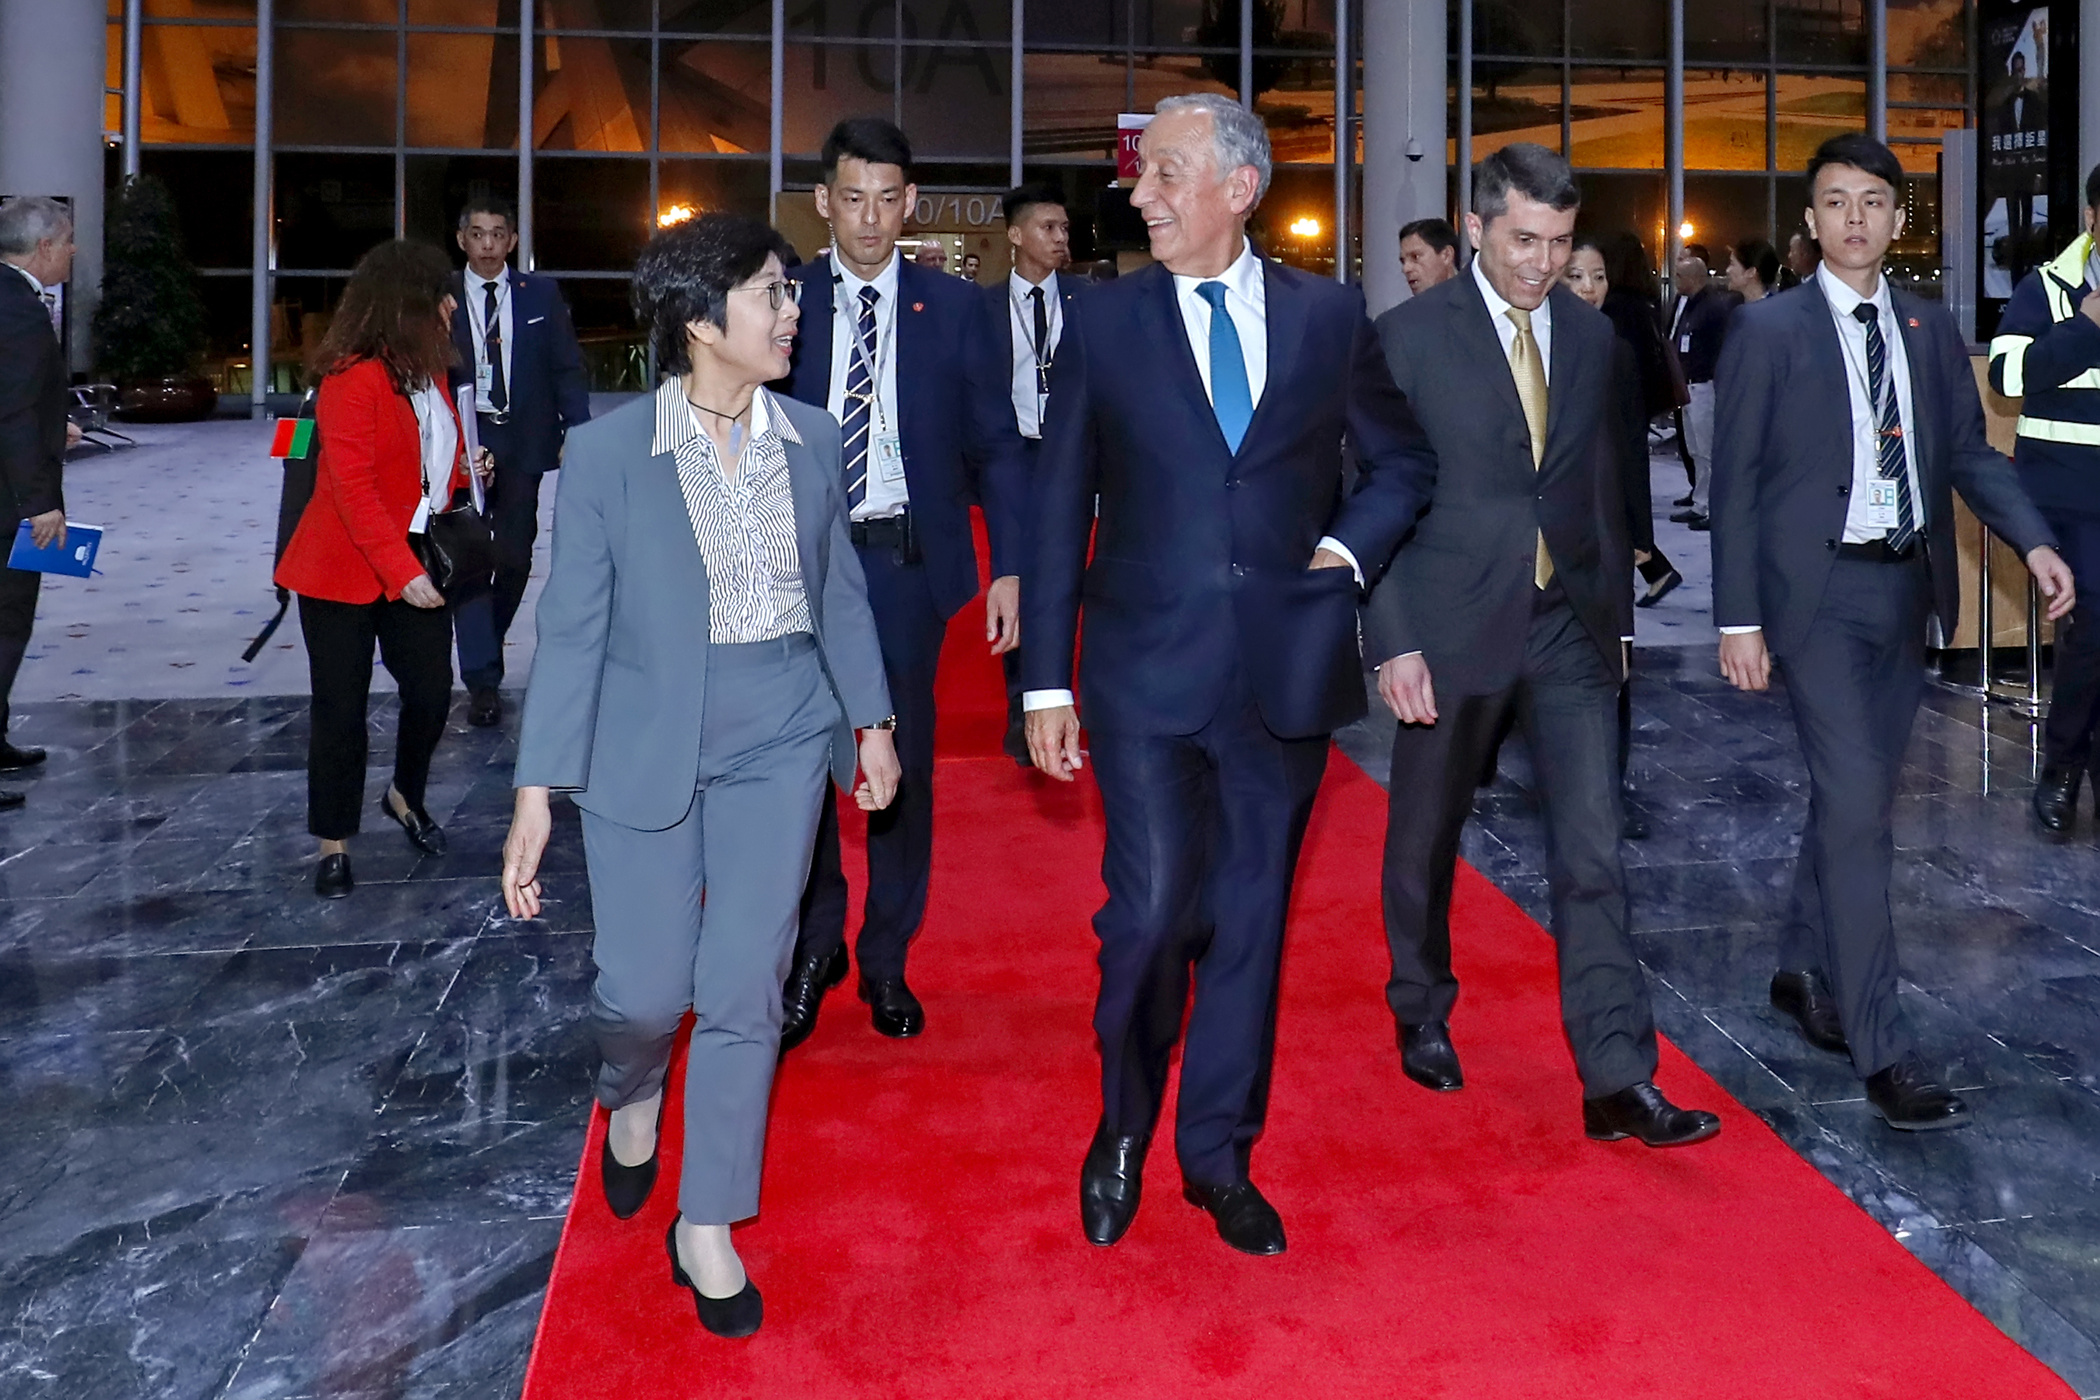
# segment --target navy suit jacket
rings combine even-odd
[[[1088,724],[1099,730],[1154,736],[1194,733],[1215,715],[1236,668],[1246,677],[1267,727],[1285,739],[1326,734],[1366,712],[1357,642],[1358,591],[1350,570],[1307,568],[1322,535],[1339,538],[1374,581],[1431,496],[1438,467],[1429,442],[1391,376],[1357,290],[1264,261],[1269,379],[1237,454],[1228,449],[1204,390],[1167,269],[1159,265],[1088,291],[1082,314],[1068,323],[1053,373],[1048,426],[1036,471],[1030,568],[1023,574],[1023,679],[1026,690],[1072,689],[1075,638],[1085,609],[1081,697]],[[1345,438],[1354,449],[1359,475],[1353,492],[1343,495]]]
[[[1014,331],[1010,280],[1004,279],[981,290],[999,333],[999,341],[1006,349],[1009,371],[1014,363],[1017,351],[1025,354],[1029,347],[1024,343],[1018,344]],[[1068,333],[1082,287],[1089,286],[1067,271],[1053,275],[1052,282],[1061,305],[1064,333]],[[1011,400],[1011,376],[1009,372],[1009,400]]]
[[[1853,427],[1844,354],[1828,302],[1812,280],[1736,310],[1719,365],[1711,506],[1715,621],[1718,626],[1762,626],[1770,651],[1782,658],[1804,642],[1823,596],[1847,518],[1853,467]],[[1891,289],[1910,372],[1914,422],[1906,422],[1915,454],[1933,603],[1945,635],[1952,635],[1958,623],[1959,579],[1951,491],[1956,488],[1977,516],[2021,555],[2054,539],[2022,488],[2008,459],[1991,446],[1968,353],[1952,318],[1940,306]]]
[[[537,474],[557,469],[566,432],[589,420],[591,411],[580,349],[566,305],[553,278],[524,273],[511,269],[512,337],[507,395],[511,420],[509,452],[500,467]],[[453,387],[474,382],[475,350],[467,298],[474,297],[477,309],[484,295],[479,279],[468,273],[456,275],[454,295],[461,301],[452,321],[452,336],[461,361],[453,373]]]
[[[1011,404],[1005,336],[997,333],[976,285],[899,260],[895,336],[897,411],[911,515],[936,605],[944,617],[953,615],[980,590],[970,507],[981,496],[989,533],[994,577],[1021,573],[1027,470]],[[805,285],[800,326],[785,392],[820,409],[828,406],[833,348],[833,270],[827,253],[787,274]]]

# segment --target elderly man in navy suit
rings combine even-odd
[[[474,383],[479,444],[490,449],[497,465],[487,500],[498,553],[492,588],[467,593],[455,601],[455,626],[461,677],[470,695],[469,722],[486,728],[502,721],[503,644],[530,577],[542,477],[558,467],[565,433],[591,417],[580,347],[565,303],[552,278],[513,271],[506,261],[518,244],[517,223],[510,201],[487,195],[471,197],[461,211],[456,238],[469,263],[454,292],[460,306],[451,323],[460,380]]]
[[[1430,496],[1437,469],[1432,449],[1388,370],[1358,292],[1261,258],[1244,230],[1269,181],[1272,160],[1262,120],[1222,96],[1167,98],[1141,139],[1142,174],[1131,200],[1146,224],[1156,265],[1090,292],[1059,348],[1033,502],[1029,567],[1023,582],[1026,731],[1036,766],[1066,782],[1084,762],[1073,685],[1075,642],[1085,610],[1080,688],[1107,825],[1096,1029],[1102,1054],[1104,1113],[1082,1166],[1081,1217],[1089,1240],[1112,1245],[1129,1227],[1193,973],[1175,1145],[1188,1199],[1209,1213],[1228,1246],[1262,1256],[1285,1249],[1282,1220],[1249,1177],[1249,1158],[1265,1116],[1286,910],[1296,861],[1333,731],[1366,713],[1356,638],[1361,583],[1382,569]],[[1343,443],[1354,447],[1360,479],[1344,497]]]
[[[868,819],[868,889],[855,954],[875,1030],[896,1039],[920,1034],[925,1010],[905,980],[907,950],[924,917],[932,862],[935,674],[949,619],[980,591],[970,501],[982,502],[990,539],[993,579],[987,594],[986,638],[995,657],[1018,644],[1019,553],[1026,469],[1007,386],[1003,339],[976,285],[900,259],[895,245],[917,197],[906,135],[887,120],[856,117],[837,124],[824,143],[817,209],[833,228],[832,248],[789,274],[799,285],[802,316],[788,390],[795,399],[828,408],[841,423],[852,539],[861,556],[896,713],[896,742],[904,774],[895,802]],[[784,991],[783,1050],[811,1033],[824,992],[846,976],[844,933],[847,897],[835,800],[826,794],[795,958]]]

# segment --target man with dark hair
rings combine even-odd
[[[2045,730],[2043,771],[2032,798],[2033,810],[2045,829],[2059,834],[2074,825],[2079,791],[2087,771],[2100,772],[2093,736],[2100,719],[2100,387],[2100,248],[2094,236],[2100,216],[2100,166],[2093,168],[2085,183],[2084,233],[2051,262],[2029,274],[2014,288],[1989,348],[1992,386],[2007,397],[2024,398],[2013,459],[2021,481],[2053,532],[2079,584],[2080,603],[2055,630],[2053,692]]]
[[[1923,691],[1926,617],[1937,614],[1942,635],[1955,634],[1960,596],[1953,487],[1981,520],[2024,557],[2058,619],[2075,605],[2073,576],[2006,459],[1990,447],[1969,357],[1953,318],[1941,307],[1890,287],[1881,262],[1903,225],[1902,168],[1888,146],[1862,133],[1828,139],[1808,164],[1808,222],[1824,254],[1818,273],[1793,294],[1762,299],[1739,310],[1722,355],[1713,493],[1714,609],[1722,673],[1741,690],[1766,690],[1775,660],[1783,676],[1810,780],[1809,808],[1770,998],[1813,1046],[1851,1058],[1873,1110],[1902,1130],[1961,1127],[1969,1111],[1921,1062],[1897,994],[1898,961],[1891,916],[1892,808],[1907,741]]]
[[[1612,323],[1564,285],[1580,194],[1566,161],[1541,146],[1522,142],[1500,148],[1476,167],[1466,233],[1477,252],[1470,272],[1389,310],[1377,322],[1388,365],[1427,429],[1440,466],[1431,507],[1363,609],[1363,652],[1399,725],[1393,747],[1383,876],[1385,921],[1393,972],[1387,988],[1405,1074],[1444,1093],[1464,1086],[1448,1023],[1459,989],[1451,968],[1450,907],[1460,840],[1480,774],[1493,771],[1500,740],[1512,724],[1523,729],[1544,803],[1553,933],[1558,944],[1563,1023],[1580,1078],[1584,1132],[1599,1140],[1633,1137],[1654,1148],[1699,1142],[1720,1130],[1714,1114],[1675,1108],[1654,1084],[1658,1045],[1644,973],[1631,945],[1627,888],[1619,846],[1618,702],[1633,625],[1627,580],[1634,566],[1622,501]]]
[[[873,117],[840,121],[822,147],[823,181],[815,191],[816,210],[832,227],[832,247],[790,275],[800,284],[803,314],[788,391],[797,399],[827,407],[842,424],[851,532],[865,571],[893,701],[903,778],[895,802],[868,818],[868,886],[858,941],[859,989],[879,1033],[896,1038],[920,1034],[925,1011],[906,981],[906,952],[924,917],[932,861],[935,673],[948,622],[979,590],[976,548],[968,506],[973,497],[983,506],[991,544],[993,581],[986,593],[986,637],[994,656],[1011,651],[1019,642],[1019,565],[1027,484],[998,325],[978,289],[897,257],[897,240],[917,197],[909,143],[893,123]],[[822,997],[848,971],[844,939],[847,895],[835,798],[827,789],[796,952],[784,993],[783,1050],[812,1031]]]
[[[1412,295],[1419,295],[1430,287],[1456,277],[1460,263],[1459,237],[1449,223],[1442,219],[1432,217],[1413,221],[1400,228],[1398,242],[1402,269]]]
[[[473,383],[478,440],[496,459],[486,502],[496,545],[496,570],[488,587],[465,589],[453,604],[461,678],[469,693],[468,722],[483,728],[501,723],[505,640],[530,578],[543,474],[558,468],[565,433],[591,417],[580,347],[565,302],[552,278],[512,270],[507,261],[519,242],[514,207],[500,195],[470,195],[459,215],[456,239],[468,263],[454,285],[458,306],[450,327],[459,358],[454,385]]]
[[[1730,316],[1743,297],[1713,280],[1704,245],[1690,244],[1680,254],[1673,279],[1680,297],[1673,320],[1670,349],[1679,359],[1690,400],[1678,414],[1680,452],[1693,488],[1689,501],[1674,512],[1670,518],[1699,532],[1707,529],[1714,427],[1715,373]]]

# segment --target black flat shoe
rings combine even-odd
[[[1244,1180],[1220,1186],[1204,1185],[1184,1180],[1183,1198],[1212,1216],[1221,1239],[1237,1251],[1258,1256],[1271,1256],[1283,1253],[1286,1248],[1284,1229],[1279,1215],[1250,1181]]]
[[[1710,516],[1704,513],[1694,514],[1691,519],[1685,522],[1690,530],[1696,532],[1708,532],[1711,528]]]
[[[601,1147],[601,1180],[607,1204],[615,1216],[622,1220],[632,1219],[646,1204],[658,1176],[660,1141],[644,1163],[634,1166],[628,1166],[619,1162],[611,1151],[608,1134]]]
[[[348,896],[354,888],[354,880],[348,853],[321,856],[315,879],[315,891],[318,896],[328,899],[340,899]]]
[[[1770,989],[1771,1004],[1794,1021],[1806,1041],[1816,1048],[1830,1053],[1850,1056],[1849,1044],[1845,1036],[1836,1002],[1814,971],[1781,971],[1774,974]]]
[[[667,1233],[666,1243],[674,1282],[691,1293],[701,1325],[713,1335],[733,1339],[749,1337],[760,1329],[763,1316],[762,1296],[748,1275],[742,1291],[728,1298],[714,1299],[701,1293],[685,1271],[676,1254],[675,1220]]]
[[[1460,1063],[1449,1037],[1448,1023],[1436,1021],[1412,1025],[1400,1024],[1397,1037],[1404,1073],[1415,1082],[1436,1092],[1454,1092],[1462,1088],[1464,1083]]]
[[[1903,1131],[1948,1130],[1967,1126],[1972,1119],[1965,1101],[1939,1083],[1915,1057],[1907,1057],[1865,1079],[1866,1097],[1871,1107],[1891,1128]]]
[[[784,1055],[807,1039],[814,1029],[823,998],[828,990],[844,980],[849,967],[845,948],[841,945],[822,957],[799,960],[791,971],[783,992],[783,1017],[778,1051]]]
[[[43,764],[48,756],[43,748],[21,748],[0,739],[0,772],[18,772]]]
[[[2044,768],[2032,798],[2032,808],[2036,817],[2048,831],[2059,834],[2069,831],[2075,824],[2077,800],[2084,773],[2078,767],[2052,765]]]
[[[1674,511],[1669,517],[1672,522],[1679,523],[1688,523],[1700,514],[1686,502],[1685,508]]]
[[[1673,568],[1659,579],[1651,583],[1645,594],[1636,601],[1636,606],[1646,608],[1654,606],[1683,583],[1683,576]]]
[[[1633,1137],[1652,1148],[1686,1146],[1717,1136],[1721,1126],[1717,1116],[1707,1111],[1679,1109],[1668,1101],[1651,1081],[1644,1081],[1614,1094],[1582,1100],[1585,1134],[1594,1141],[1612,1141]]]
[[[1139,1136],[1110,1137],[1104,1120],[1098,1129],[1082,1164],[1080,1198],[1082,1225],[1087,1239],[1095,1245],[1108,1246],[1117,1243],[1129,1229],[1140,1203],[1143,1170],[1149,1139]]]
[[[1683,497],[1673,500],[1673,505],[1679,508],[1684,508],[1692,506],[1695,500],[1695,496],[1689,494]]]
[[[891,1038],[910,1038],[920,1034],[925,1026],[923,1006],[909,988],[903,977],[872,980],[863,977],[859,985],[858,997],[871,1007],[873,1027],[878,1033]]]
[[[392,790],[380,796],[379,805],[383,813],[402,827],[413,845],[427,854],[440,857],[446,854],[447,844],[443,829],[436,824],[422,808],[410,807],[405,815],[396,812],[390,799]]]
[[[503,706],[500,694],[495,688],[471,690],[468,714],[469,725],[476,727],[494,727],[500,724],[503,714]]]

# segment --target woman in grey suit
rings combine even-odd
[[[781,264],[787,245],[770,227],[739,216],[711,214],[655,237],[634,272],[634,304],[669,375],[655,394],[571,433],[557,501],[551,570],[538,609],[538,644],[520,732],[514,819],[505,849],[504,894],[513,917],[537,917],[542,899],[536,872],[550,835],[550,792],[567,791],[581,811],[596,930],[592,1020],[602,1059],[596,1094],[611,1116],[600,1168],[608,1204],[621,1219],[639,1212],[656,1177],[658,1108],[674,1035],[688,1006],[695,1015],[686,1074],[679,1216],[666,1239],[674,1280],[692,1290],[701,1323],[719,1336],[747,1336],[759,1328],[763,1306],[731,1243],[729,1224],[755,1214],[786,977],[826,771],[852,793],[863,810],[887,806],[899,782],[890,703],[863,575],[849,538],[837,423],[821,410],[773,397],[761,385],[786,374],[799,312]]]

